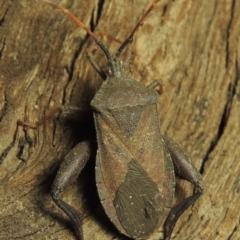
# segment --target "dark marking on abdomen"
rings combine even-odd
[[[156,183],[152,181],[149,177],[147,173],[136,160],[132,159],[128,166],[128,171],[126,175],[125,180],[120,186],[117,192],[113,203],[115,207],[118,217],[123,227],[129,235],[133,238],[141,238],[150,235],[155,229],[158,223],[159,219],[159,212],[161,209],[161,194],[158,188]]]

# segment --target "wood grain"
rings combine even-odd
[[[239,159],[240,105],[240,2],[235,0],[185,0],[169,1],[161,1],[137,33],[133,44],[134,60],[131,66],[133,77],[146,84],[156,79],[161,79],[164,88],[159,103],[161,126],[162,131],[179,143],[189,154],[204,178],[205,194],[179,219],[171,239],[206,240],[240,240],[240,217],[240,163]],[[69,220],[54,204],[49,194],[51,185],[61,159],[75,143],[85,135],[87,127],[81,123],[67,124],[61,117],[52,119],[35,130],[17,126],[17,120],[35,122],[41,119],[55,108],[66,104],[82,107],[87,107],[102,81],[86,59],[86,49],[95,43],[88,36],[63,14],[36,0],[29,1],[25,0],[17,1],[6,0],[0,2],[0,174],[0,239],[75,239]],[[119,44],[106,38],[107,34],[123,41],[146,9],[151,4],[151,0],[97,1],[63,0],[54,2],[68,8],[98,35],[114,53]],[[86,167],[76,184],[64,193],[64,199],[84,214],[85,218],[83,227],[85,239],[123,239],[114,228],[104,214],[97,197],[94,181],[94,158]],[[179,181],[177,186],[176,195],[178,199],[191,194],[193,188],[187,183]],[[93,53],[99,63],[105,67],[106,60],[100,50]]]

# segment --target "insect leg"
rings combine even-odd
[[[107,75],[104,70],[100,67],[94,58],[92,54],[92,50],[93,52],[96,48],[97,47],[92,47],[88,49],[87,52],[87,57],[93,67],[102,78],[104,80],[106,80],[107,76]]]
[[[174,170],[177,176],[182,179],[186,180],[194,184],[195,188],[195,192],[189,197],[185,199],[172,208],[164,225],[165,233],[165,240],[170,239],[171,234],[176,223],[178,219],[188,207],[192,205],[202,194],[204,190],[203,184],[201,183],[202,179],[202,177],[198,171],[195,167],[191,162],[190,159],[185,153],[178,145],[177,143],[165,136],[163,136],[163,139],[166,146],[171,156],[173,162],[174,168]]]
[[[162,94],[163,90],[162,84],[160,80],[154,80],[153,82],[146,86],[149,88],[153,89],[159,93],[160,94]]]
[[[73,106],[65,105],[64,106],[58,107],[57,107],[52,110],[44,117],[40,120],[34,123],[35,122],[27,122],[20,120],[17,121],[17,124],[21,126],[30,127],[28,128],[36,129],[47,122],[48,121],[52,119],[56,114],[61,112],[64,116],[72,114],[77,115],[75,114],[82,115],[83,115],[83,113],[89,112],[89,109],[85,109]]]
[[[52,197],[57,206],[61,209],[67,214],[71,221],[75,230],[76,235],[79,240],[83,240],[82,225],[82,214],[81,214],[71,206],[62,200],[59,195],[63,191],[76,180],[79,175],[90,157],[91,147],[91,141],[83,141],[76,145],[65,157],[59,169],[56,177],[52,186]]]

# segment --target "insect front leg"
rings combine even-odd
[[[94,58],[92,54],[93,51],[97,49],[96,48],[94,45],[94,47],[90,47],[87,51],[87,57],[89,61],[98,74],[100,75],[103,80],[106,80],[107,76],[107,75],[104,70],[100,67]]]
[[[196,188],[194,193],[189,197],[185,199],[174,207],[172,208],[164,225],[165,231],[165,240],[170,239],[171,234],[176,223],[178,219],[188,207],[192,205],[202,194],[204,190],[203,184],[201,183],[202,181],[202,177],[198,171],[195,167],[191,162],[189,158],[185,153],[178,145],[177,143],[165,136],[163,136],[163,141],[164,139],[165,146],[169,152],[173,162],[175,174],[180,178],[189,181],[194,184],[195,188]]]
[[[40,128],[39,127],[44,124],[48,121],[52,119],[53,117],[61,112],[65,117],[68,116],[73,115],[72,119],[78,117],[77,119],[79,120],[79,116],[82,116],[84,112],[85,116],[89,111],[89,109],[85,108],[76,107],[76,106],[65,105],[63,106],[54,108],[44,117],[38,121],[34,123],[32,122],[28,122],[20,120],[16,121],[18,125],[34,129]]]
[[[63,210],[67,214],[71,221],[75,230],[75,232],[79,240],[83,240],[82,223],[82,215],[76,210],[71,206],[62,200],[59,195],[63,191],[70,185],[75,182],[85,165],[88,160],[89,160],[91,151],[91,145],[92,145],[90,141],[83,141],[76,145],[65,157],[59,169],[56,177],[53,184],[52,189],[52,197],[57,206]]]

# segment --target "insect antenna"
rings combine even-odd
[[[56,5],[50,1],[46,0],[42,0],[42,1],[59,10],[65,14],[79,26],[87,32],[90,37],[92,37],[95,42],[102,50],[105,54],[108,60],[112,59],[111,58],[111,55],[106,46],[99,40],[98,39],[90,29],[81,21],[74,15],[71,12],[64,8],[58,5]]]
[[[133,30],[132,31],[129,36],[123,43],[116,52],[115,57],[118,58],[119,58],[120,55],[125,48],[128,44],[132,43],[134,34],[135,34],[139,27],[142,26],[143,23],[145,19],[151,11],[155,8],[157,4],[160,0],[155,0],[148,9],[145,13],[140,19],[137,23]]]
[[[71,12],[64,8],[58,5],[56,5],[50,1],[46,0],[42,0],[42,1],[59,10],[65,14],[83,29],[92,37],[95,42],[102,50],[105,54],[108,60],[110,61],[111,59],[112,58],[110,53],[106,46],[105,47],[104,43],[99,40],[98,39],[90,29],[86,27],[86,25],[82,22],[74,15]],[[157,4],[160,0],[155,0],[148,9],[145,13],[140,19],[128,37],[122,44],[116,52],[115,54],[115,58],[119,58],[119,57],[128,44],[132,43],[134,34],[135,34],[139,27],[142,26],[143,23],[145,19],[151,11],[155,8]]]

